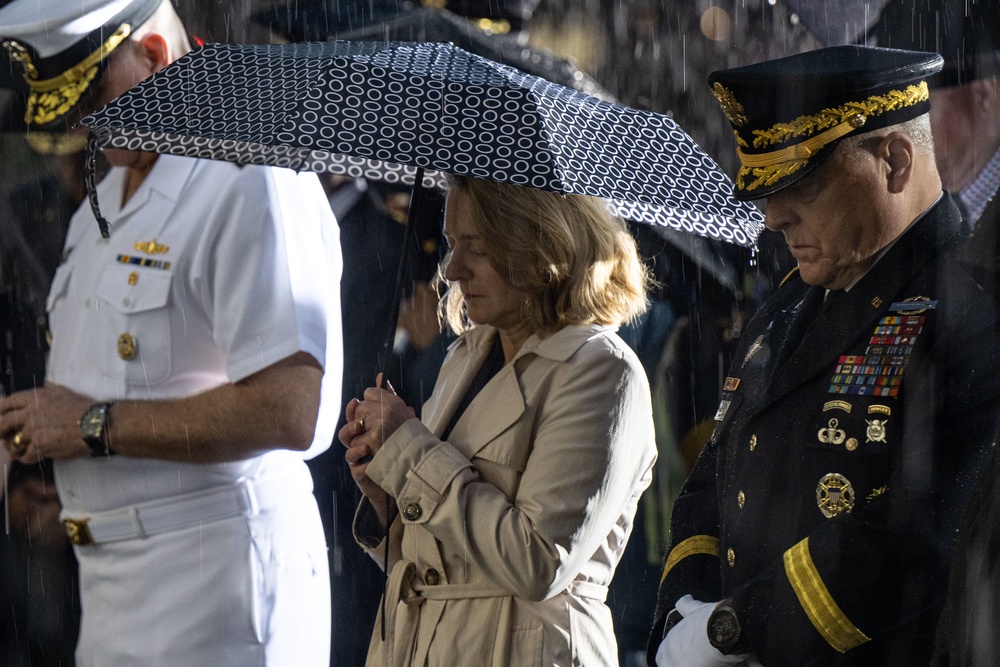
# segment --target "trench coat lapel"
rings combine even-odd
[[[432,402],[425,406],[426,416],[426,427],[440,438],[489,351],[488,342],[492,340],[492,335],[496,331],[491,327],[482,326],[475,329],[454,341],[449,348],[450,355],[440,373]],[[447,366],[454,362],[458,368],[449,372]]]
[[[527,340],[512,361],[506,364],[480,392],[456,423],[449,439],[453,445],[470,459],[521,418],[527,407],[519,376],[532,356],[543,357],[556,362],[568,360],[588,339],[613,329],[604,325],[568,326],[543,340],[534,334]],[[446,373],[442,368],[441,384],[435,391],[441,398],[429,408],[427,427],[437,435],[441,435],[488,353],[496,331],[493,327],[481,326],[468,333],[453,344],[457,347],[452,350],[455,363],[460,365],[455,371]],[[466,346],[463,351],[457,346]]]
[[[514,363],[508,363],[483,388],[461,416],[453,429],[449,439],[455,447],[470,459],[483,447],[518,420],[524,411],[524,400],[519,386]],[[427,426],[436,435],[441,436],[491,349],[496,331],[493,327],[478,327],[453,345],[466,348],[455,350],[456,363],[461,364],[455,373],[443,373],[438,402],[432,408]]]
[[[775,372],[773,380],[764,394],[760,409],[778,401],[802,385],[814,381],[817,375],[830,372],[840,356],[858,344],[860,338],[869,336],[891,303],[917,294],[903,294],[909,283],[951,238],[955,238],[960,228],[960,213],[949,196],[945,195],[935,208],[913,225],[836,306],[820,314],[804,333],[798,346]],[[811,290],[823,290],[820,286]]]
[[[452,432],[452,444],[470,459],[512,425],[519,420],[525,409],[525,404],[513,363],[508,363],[487,383],[461,416]]]

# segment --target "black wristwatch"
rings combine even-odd
[[[707,626],[708,639],[711,645],[725,655],[750,652],[742,632],[742,628],[735,611],[730,605],[730,600],[723,600],[716,607],[709,618]]]
[[[79,423],[82,436],[94,457],[114,455],[108,444],[107,437],[107,429],[109,417],[109,410],[112,404],[111,402],[102,402],[91,405],[81,418]]]

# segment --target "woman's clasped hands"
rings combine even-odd
[[[339,430],[338,437],[347,449],[345,457],[354,480],[363,494],[372,501],[384,501],[386,493],[366,475],[368,465],[387,439],[405,422],[416,417],[415,412],[396,394],[391,385],[380,372],[376,379],[376,385],[365,390],[362,400],[354,398],[346,406],[347,423]]]

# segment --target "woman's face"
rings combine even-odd
[[[480,237],[476,223],[473,219],[469,196],[458,187],[449,192],[446,205],[444,233],[451,250],[451,258],[446,267],[445,276],[448,280],[459,284],[467,309],[469,319],[476,324],[493,326],[501,330],[512,331],[522,330],[525,326],[521,308],[526,296],[505,281],[488,260],[484,241]]]

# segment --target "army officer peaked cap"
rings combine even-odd
[[[153,14],[163,0],[14,0],[0,8],[0,40],[13,64],[19,67],[26,89],[25,122],[29,130],[62,129],[68,114],[91,98],[97,88],[109,57],[121,43]]]
[[[708,79],[714,94],[733,127],[741,166],[736,179],[735,198],[745,200],[766,197],[798,181],[825,161],[842,138],[898,124],[926,113],[929,109],[927,79],[941,69],[943,60],[939,54],[859,46],[836,46],[738,68],[713,72]]]

